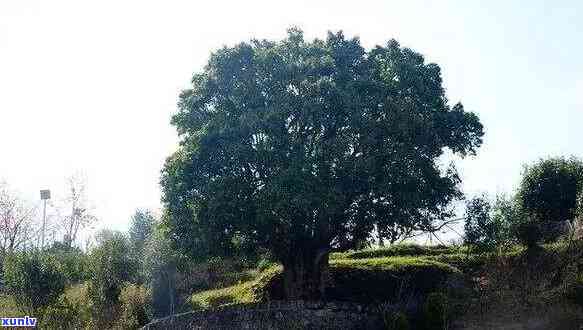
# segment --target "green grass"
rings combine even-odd
[[[24,316],[26,313],[19,307],[11,296],[3,294],[0,294],[0,316],[3,317],[13,317]]]
[[[203,291],[193,294],[190,299],[190,303],[194,309],[205,309],[213,307],[235,304],[242,304],[259,302],[264,299],[265,295],[264,291],[266,287],[273,279],[281,274],[282,270],[282,266],[272,266],[259,274],[255,279],[247,281],[234,285],[223,288]]]
[[[368,259],[335,259],[330,262],[331,269],[356,269],[372,271],[382,271],[405,272],[423,268],[435,268],[446,272],[453,273],[460,272],[455,268],[445,263],[427,259],[424,257],[399,256],[397,257],[367,258]]]
[[[405,256],[428,256],[432,255],[455,254],[463,253],[466,251],[466,247],[444,246],[440,245],[434,246],[426,246],[415,244],[397,244],[388,247],[373,249],[369,249],[339,253],[333,253],[330,255],[330,259],[363,259],[388,257]]]

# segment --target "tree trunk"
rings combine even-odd
[[[288,300],[323,300],[325,297],[325,290],[328,278],[328,272],[329,249],[304,250],[298,249],[297,253],[291,256],[283,263],[284,269],[284,292]]]

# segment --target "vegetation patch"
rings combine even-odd
[[[351,259],[335,259],[330,262],[330,285],[327,290],[327,298],[332,300],[349,301],[368,303],[392,300],[405,293],[423,296],[436,289],[451,275],[461,273],[458,269],[444,263],[417,257],[388,257],[350,260]],[[279,265],[263,271],[256,279],[224,288],[199,292],[191,296],[191,303],[194,309],[203,309],[233,304],[243,304],[283,298],[282,269]]]
[[[462,274],[458,269],[447,264],[416,257],[394,257],[390,258],[382,258],[351,260],[335,260],[330,264],[331,284],[327,291],[327,295],[330,299],[362,302],[367,303],[399,300],[406,295],[418,297],[422,297],[442,286],[450,275],[457,275]]]
[[[392,246],[376,249],[369,249],[339,253],[332,253],[330,256],[331,259],[362,259],[377,258],[401,256],[427,256],[432,255],[455,254],[463,253],[468,248],[462,247],[438,245],[434,246],[425,246],[414,244],[397,244]]]

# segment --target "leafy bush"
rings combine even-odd
[[[400,292],[407,292],[414,295],[423,296],[440,287],[450,275],[459,274],[459,270],[446,264],[417,257],[395,257],[391,258],[362,259],[354,260],[335,260],[331,262],[330,267],[331,282],[325,294],[331,299],[353,301],[368,303],[376,301],[380,302],[392,299],[399,296]]]
[[[84,328],[86,319],[82,318],[80,306],[70,301],[64,296],[50,305],[45,309],[39,324],[40,328],[45,329],[60,329],[64,330],[71,329],[80,329]]]
[[[118,232],[112,232],[107,235],[101,240],[100,245],[91,252],[90,257],[90,263],[91,279],[89,287],[89,295],[93,304],[97,308],[101,308],[113,305],[117,303],[124,282],[132,282],[137,275],[138,263],[134,258],[132,251],[132,247],[126,236]]]
[[[89,279],[89,261],[86,255],[78,249],[74,248],[70,248],[66,250],[49,250],[49,253],[53,256],[57,263],[60,270],[64,275],[68,286],[69,285],[80,283]]]
[[[65,276],[59,269],[57,262],[51,256],[35,253],[23,253],[10,254],[6,259],[3,266],[4,270],[4,278],[5,284],[10,293],[20,296],[17,302],[20,306],[28,308],[33,311],[56,300],[64,290],[65,286]]]
[[[448,307],[447,296],[439,292],[435,292],[430,294],[427,298],[425,303],[423,307],[423,318],[424,328],[427,330],[437,330],[448,329]]]
[[[583,306],[583,274],[578,274],[578,275],[573,282],[569,285],[567,294],[569,298],[577,304]]]
[[[531,223],[522,225],[522,232],[532,242],[537,236],[541,236],[546,241],[554,240],[561,234],[561,230],[555,230],[555,226],[547,224],[575,219],[577,209],[577,199],[583,184],[583,162],[576,158],[551,158],[545,160],[541,160],[525,168],[519,190],[518,197],[522,207],[526,210],[531,219]]]
[[[496,219],[491,214],[492,208],[488,199],[486,196],[478,196],[467,201],[466,206],[466,221],[464,225],[465,236],[464,239],[465,243],[483,250],[491,250],[500,244],[503,240],[502,233],[502,223],[495,221]]]
[[[123,288],[120,295],[121,309],[121,314],[117,325],[122,329],[137,329],[148,323],[151,319],[151,312],[149,307],[151,303],[151,292],[146,288],[136,284],[126,283]]]
[[[143,277],[151,285],[152,291],[152,312],[154,317],[163,317],[172,314],[176,312],[174,308],[177,300],[178,292],[184,292],[186,295],[192,291],[189,268],[192,264],[189,260],[184,260],[183,256],[174,250],[162,227],[157,227],[149,236],[144,245],[144,256],[142,263]],[[177,271],[179,266],[183,268],[183,276]]]
[[[520,186],[519,195],[520,200],[525,208],[540,219],[546,219],[552,221],[572,220],[575,215],[577,203],[576,199],[583,183],[583,163],[580,159],[574,158],[566,159],[561,157],[541,160],[525,168]]]
[[[388,311],[384,311],[382,315],[384,326],[385,324],[385,329],[390,330],[409,330],[411,327],[408,319],[406,314],[400,311],[394,311],[390,310]]]

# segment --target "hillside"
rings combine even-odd
[[[547,327],[550,323],[565,326],[579,322],[583,316],[580,306],[583,283],[577,275],[581,265],[578,246],[559,243],[545,246],[533,256],[533,252],[516,246],[503,253],[472,253],[466,249],[441,246],[398,245],[385,248],[331,254],[330,265],[330,282],[327,296],[328,300],[357,302],[369,306],[376,306],[381,313],[389,313],[385,319],[392,320],[403,315],[414,328],[419,328],[430,318],[437,318],[430,313],[432,309],[442,310],[445,315],[437,316],[453,328],[483,328],[514,324],[518,326],[528,324]],[[189,298],[193,309],[208,309],[234,305],[248,305],[281,299],[281,266],[273,265],[261,271],[253,278],[230,286],[197,292]],[[437,295],[441,300],[434,300]]]

